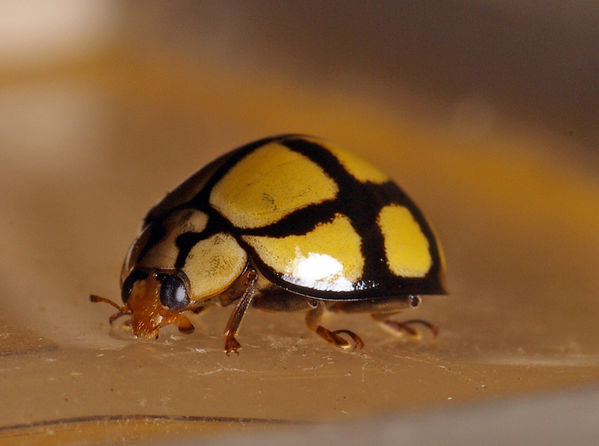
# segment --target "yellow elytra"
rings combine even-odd
[[[157,337],[161,327],[175,322],[183,332],[193,332],[193,325],[183,313],[190,311],[199,312],[212,305],[235,305],[225,331],[225,352],[239,350],[236,335],[248,306],[279,311],[306,311],[306,324],[324,339],[342,348],[364,346],[361,338],[350,330],[328,330],[319,323],[324,311],[369,312],[376,321],[398,333],[417,334],[413,324],[423,324],[436,334],[437,328],[424,320],[394,321],[389,316],[418,305],[422,294],[445,294],[443,254],[434,233],[421,212],[405,193],[381,171],[355,155],[319,138],[291,134],[270,137],[245,145],[218,158],[185,181],[162,200],[145,217],[141,233],[129,250],[121,273],[122,306],[104,298],[92,295],[92,301],[104,301],[118,308],[111,321],[124,314],[131,314],[131,325],[135,336]]]

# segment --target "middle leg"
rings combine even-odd
[[[315,306],[306,313],[306,325],[324,339],[338,347],[347,349],[353,346],[339,334],[344,334],[350,337],[354,343],[353,348],[361,348],[365,345],[360,337],[351,331],[344,329],[332,331],[325,328],[320,323],[325,310],[325,304],[319,301],[315,301]]]

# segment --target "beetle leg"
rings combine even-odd
[[[199,306],[192,307],[188,307],[187,310],[191,311],[195,314],[199,314],[200,313],[206,309],[206,305],[197,305]]]
[[[412,327],[412,325],[423,325],[431,331],[435,338],[438,334],[439,330],[437,326],[427,321],[420,319],[414,319],[401,322],[388,319],[391,315],[397,314],[397,312],[373,313],[370,316],[385,329],[390,330],[395,334],[401,334],[405,333],[414,338],[420,338],[421,334],[418,330]]]
[[[194,314],[198,314],[205,310],[208,306],[201,304],[200,305],[192,306],[185,307],[177,310],[173,316],[174,320],[169,320],[165,325],[172,323],[177,323],[179,331],[186,334],[190,334],[194,332],[194,326],[186,315],[182,314],[183,312],[190,311],[194,313]]]
[[[350,337],[354,343],[353,348],[362,348],[365,344],[358,335],[349,330],[344,329],[331,331],[320,325],[320,321],[324,313],[325,306],[321,303],[318,303],[315,307],[306,313],[306,325],[324,339],[338,347],[346,349],[352,347],[352,345],[339,334],[344,334]]]
[[[258,275],[253,268],[249,268],[245,274],[245,289],[240,299],[232,313],[227,323],[225,331],[225,343],[224,352],[228,355],[232,352],[238,353],[238,351],[241,346],[235,337],[237,334],[242,320],[247,310],[251,303],[253,298]]]
[[[194,326],[186,316],[182,314],[178,314],[177,317],[176,321],[178,326],[178,330],[183,333],[187,334],[191,334],[194,330]]]

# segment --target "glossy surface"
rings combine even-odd
[[[381,209],[377,220],[385,239],[385,250],[387,257],[387,265],[394,274],[404,277],[424,277],[430,269],[433,263],[429,250],[429,242],[421,230],[417,222],[407,208],[397,205],[390,205]]]
[[[339,189],[322,168],[305,157],[281,145],[276,141],[267,144],[246,156],[231,168],[211,190],[209,203],[236,227],[241,229],[263,227],[277,222],[294,211],[335,198]]]
[[[360,238],[352,226],[350,220],[345,216],[337,214],[332,221],[318,225],[314,229],[303,235],[290,235],[280,238],[265,236],[243,236],[244,240],[258,253],[265,264],[282,275],[283,280],[303,287],[326,291],[352,291],[363,275],[364,260],[362,255]]]
[[[136,264],[143,267],[152,267],[162,269],[174,269],[177,259],[178,251],[176,248],[176,241],[178,237],[186,232],[201,232],[206,228],[208,221],[208,217],[205,213],[192,209],[183,209],[174,212],[167,216],[163,221],[164,233],[163,237],[149,249],[144,254],[143,259],[136,258],[133,260],[129,254],[125,261],[125,267],[121,275],[126,277],[131,271]],[[131,247],[131,251],[143,251],[148,241],[144,228],[140,236]]]
[[[195,303],[210,299],[228,288],[242,273],[248,261],[264,277],[277,286],[308,296],[323,299],[342,299],[381,298],[413,294],[442,294],[443,270],[439,245],[421,212],[387,176],[359,157],[318,138],[300,135],[279,135],[253,142],[227,153],[195,174],[163,199],[150,213],[140,237],[134,244],[125,262],[125,270],[130,272],[137,267],[183,272],[189,283],[190,301]]]

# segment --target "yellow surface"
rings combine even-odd
[[[262,236],[243,236],[244,240],[250,244],[265,263],[279,273],[283,274],[285,280],[301,286],[320,290],[349,291],[353,290],[353,284],[362,276],[364,263],[361,251],[361,240],[346,216],[337,213],[332,222],[318,225],[315,229],[304,235],[292,236],[277,238]]]
[[[267,225],[275,222],[294,211],[335,197],[338,191],[337,185],[319,166],[303,156],[275,143],[270,143],[251,153],[232,168],[213,188],[210,198],[210,204],[218,210],[238,228],[253,228]]]
[[[385,250],[389,267],[394,274],[404,277],[424,277],[432,265],[432,259],[429,250],[429,242],[409,210],[403,206],[391,205],[383,208],[379,214],[378,223],[384,236]]]
[[[28,70],[1,72],[3,123],[0,143],[4,149],[0,230],[2,244],[0,298],[0,439],[7,442],[48,442],[61,430],[70,442],[107,443],[157,440],[164,425],[152,416],[226,418],[222,431],[244,430],[244,418],[260,419],[256,429],[269,428],[268,420],[342,420],[410,410],[503,399],[508,396],[558,391],[599,382],[599,335],[597,291],[599,287],[599,188],[596,162],[584,158],[565,138],[499,122],[491,130],[473,137],[434,121],[416,119],[406,104],[393,104],[355,91],[306,86],[299,91],[290,78],[272,76],[265,83],[264,73],[191,62],[153,50],[151,58],[136,47]],[[223,334],[230,307],[194,318],[195,334],[184,336],[168,326],[157,341],[137,341],[118,325],[108,327],[106,307],[88,303],[90,292],[115,298],[120,294],[118,280],[123,255],[147,209],[183,178],[226,150],[262,136],[286,131],[324,135],[372,161],[406,189],[432,220],[447,254],[449,297],[424,297],[422,307],[409,315],[434,321],[442,329],[436,341],[424,335],[421,343],[390,337],[364,316],[344,316],[326,321],[327,329],[348,328],[359,333],[367,344],[362,352],[334,350],[306,328],[301,315],[249,311],[238,338],[243,346],[240,356],[222,354]],[[170,441],[190,431],[194,421],[171,423]],[[122,427],[130,419],[149,424],[148,430]],[[114,417],[97,427],[91,426],[98,417]],[[63,422],[89,416],[76,424]]]
[[[192,293],[191,300],[198,300],[222,292],[236,279],[242,274],[247,262],[247,256],[245,252],[231,235],[224,233],[218,233],[211,237],[197,242],[190,252],[183,270],[189,279]]]

